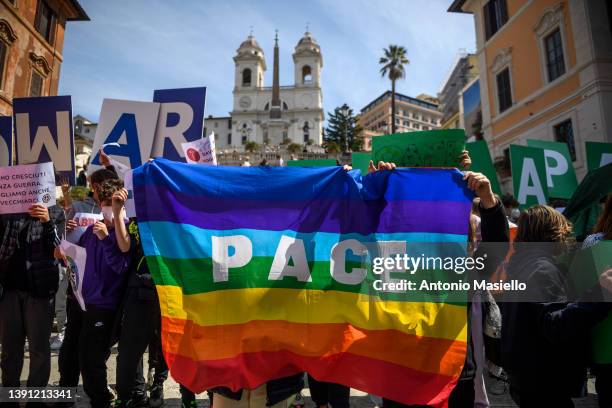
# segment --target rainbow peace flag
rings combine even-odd
[[[467,305],[428,301],[409,301],[380,297],[370,283],[380,277],[372,275],[371,259],[386,242],[466,242],[472,196],[456,169],[401,169],[362,176],[358,170],[347,172],[340,167],[314,168],[220,167],[185,164],[159,159],[134,170],[133,181],[138,223],[148,264],[157,286],[162,314],[162,346],[173,377],[196,393],[219,385],[233,389],[254,389],[269,380],[307,371],[319,380],[339,383],[403,403],[445,406],[464,364],[467,335]]]

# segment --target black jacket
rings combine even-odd
[[[5,290],[17,289],[26,291],[35,297],[53,297],[57,291],[59,282],[59,272],[57,264],[54,258],[54,249],[59,243],[59,239],[56,224],[62,224],[65,220],[63,212],[60,207],[54,206],[49,209],[51,220],[43,224],[36,219],[23,214],[2,216],[1,231],[6,257],[0,264],[0,285],[4,286]]]
[[[588,336],[592,327],[607,316],[612,304],[608,303],[588,303],[568,302],[568,290],[565,277],[566,271],[557,264],[550,248],[535,244],[528,246],[524,244],[517,248],[508,265],[507,271],[510,279],[518,279],[527,285],[526,292],[532,300],[536,295],[542,302],[505,302],[502,307],[502,359],[512,386],[521,393],[543,392],[546,387],[567,396],[578,396],[582,393],[585,377],[585,371],[589,350]]]

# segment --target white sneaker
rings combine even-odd
[[[64,335],[61,333],[59,333],[52,341],[50,346],[51,350],[57,351],[61,348],[63,341]]]

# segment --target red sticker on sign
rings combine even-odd
[[[200,156],[199,152],[195,149],[193,148],[189,148],[186,153],[187,153],[187,155],[191,161],[200,161]]]

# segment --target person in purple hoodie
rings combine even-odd
[[[78,343],[78,352],[84,391],[89,397],[92,408],[110,407],[113,397],[107,387],[107,370],[106,363],[111,351],[111,340],[120,302],[123,297],[126,285],[127,271],[129,263],[129,254],[123,253],[117,245],[113,224],[113,218],[111,206],[113,193],[123,187],[122,180],[106,180],[97,191],[104,220],[88,227],[79,240],[79,245],[87,249],[87,257],[82,288],[82,294],[85,305]]]

